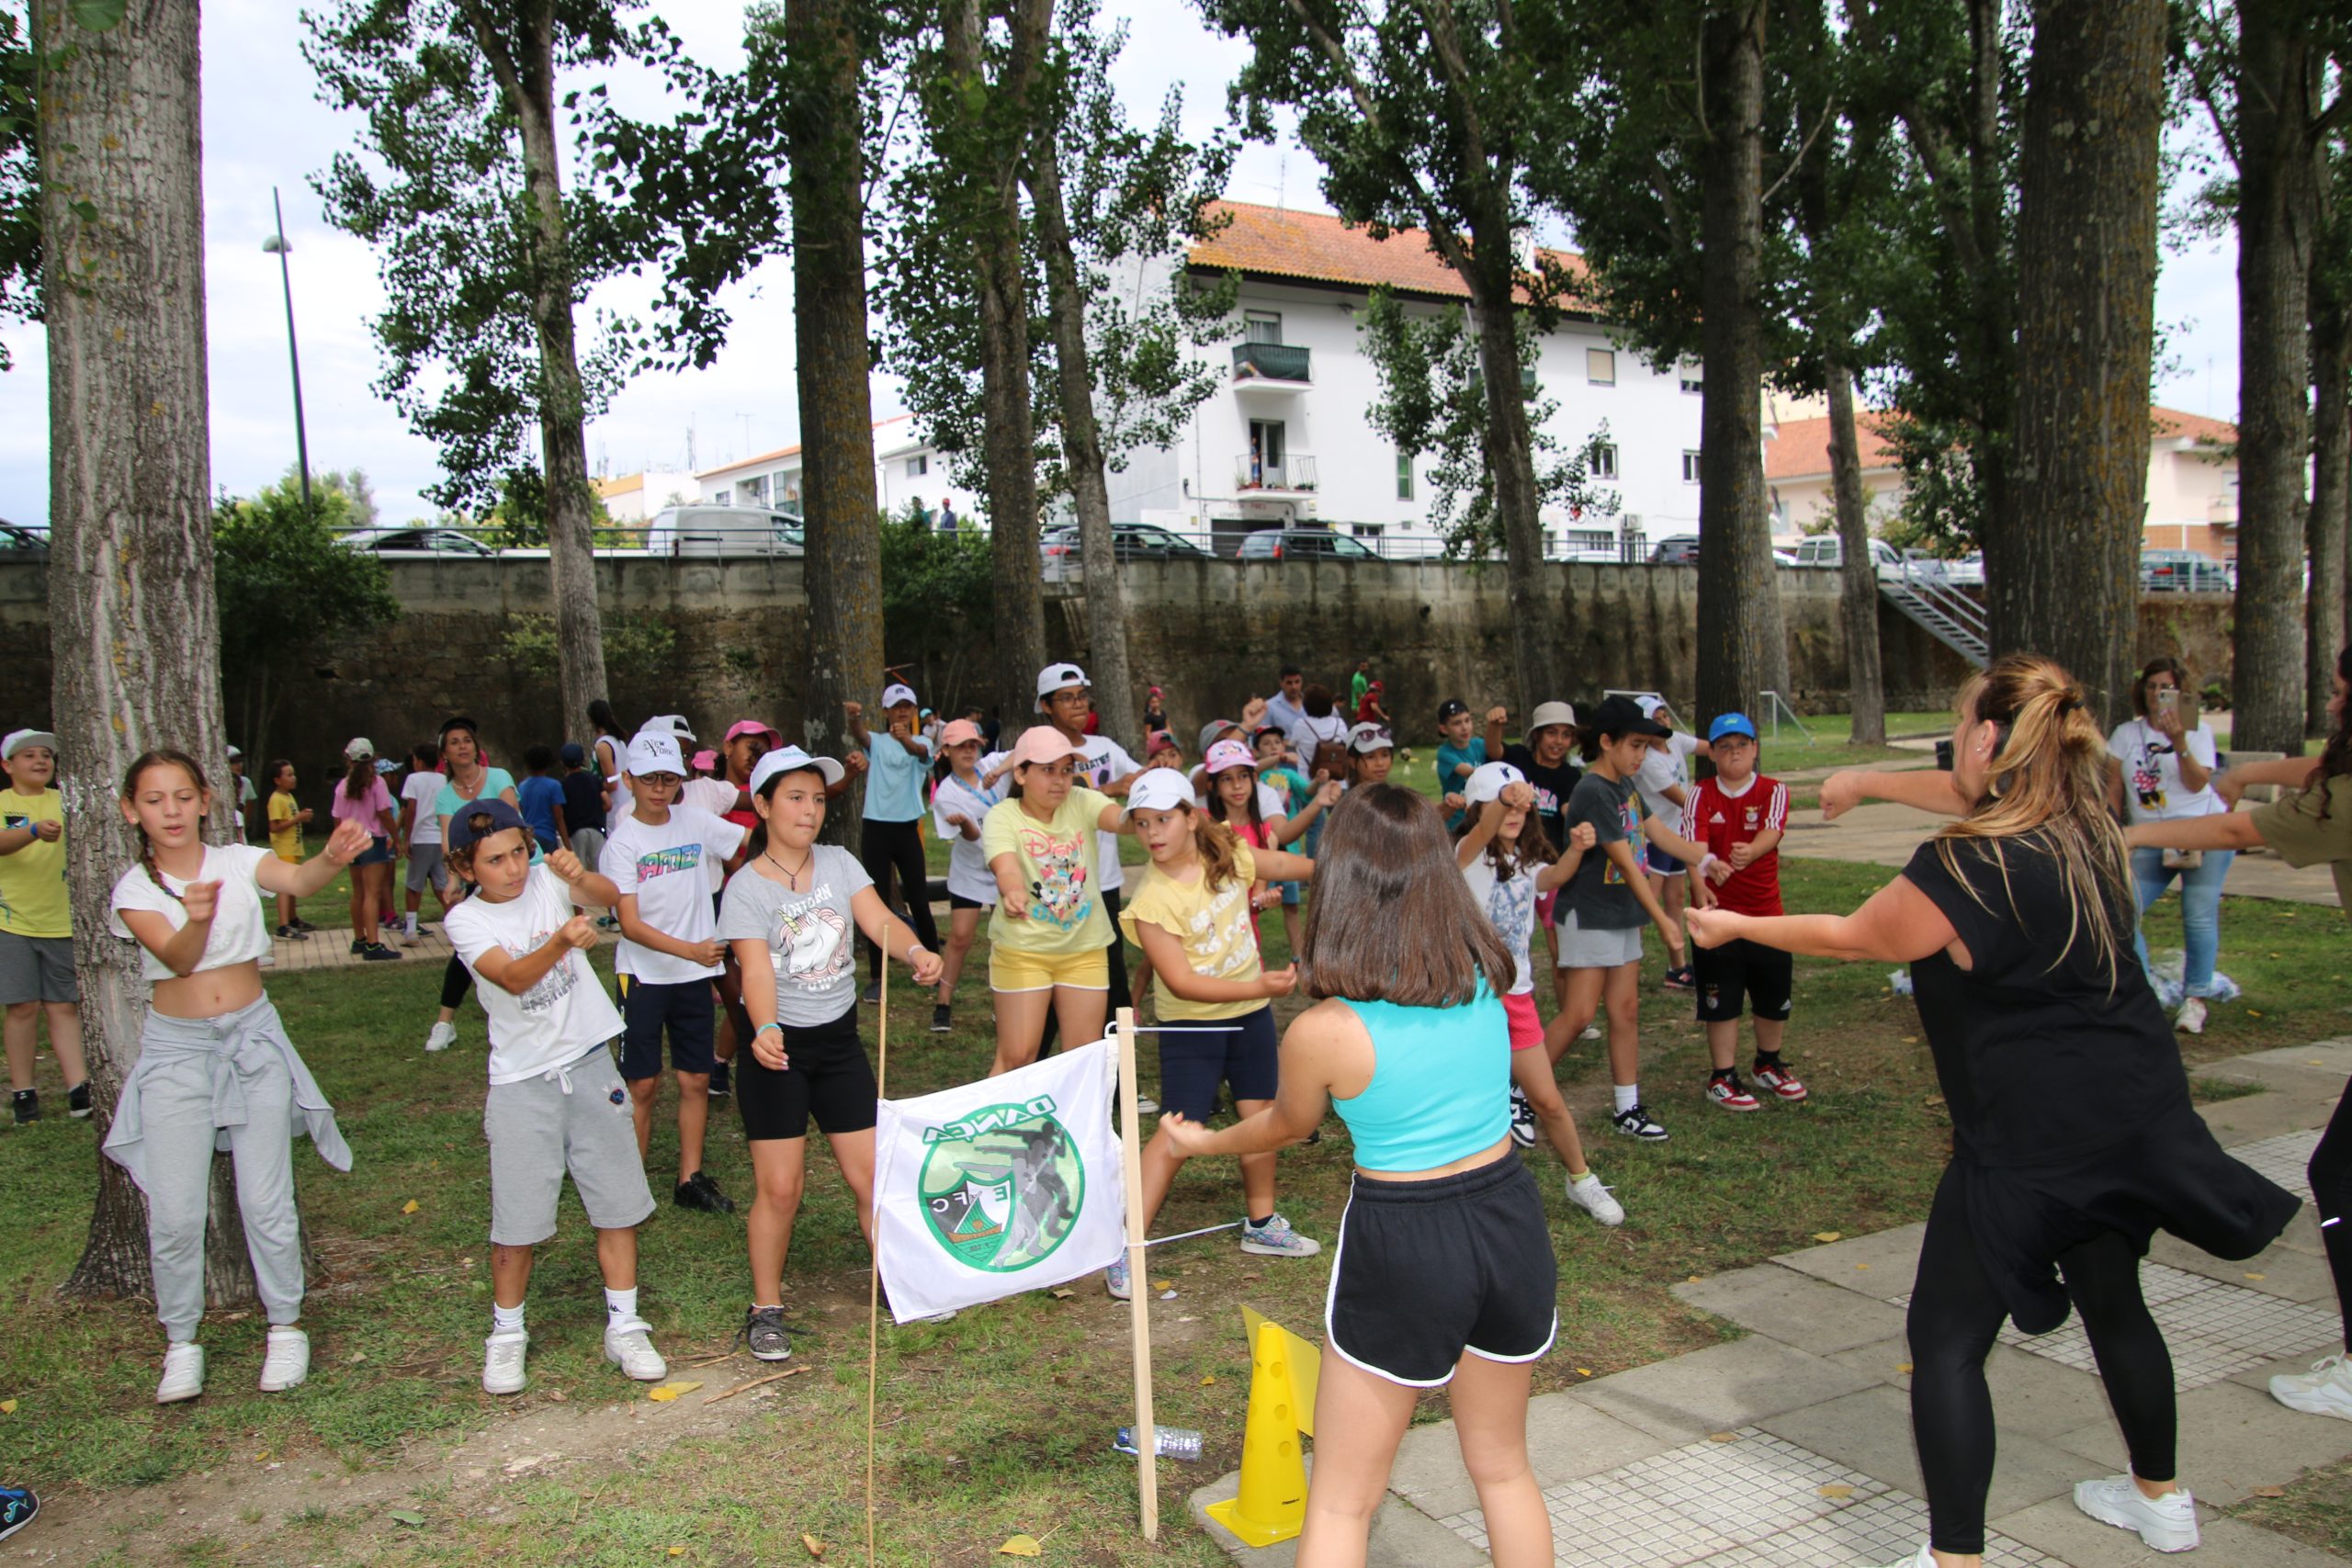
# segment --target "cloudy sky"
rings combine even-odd
[[[295,0],[206,0],[204,21],[204,160],[213,484],[242,494],[272,480],[293,462],[294,439],[278,262],[260,248],[272,229],[271,187],[285,200],[310,450],[314,468],[362,467],[369,476],[388,522],[430,513],[420,492],[438,476],[435,452],[370,390],[380,367],[367,322],[383,299],[368,248],[328,228],[306,181],[354,139],[356,122],[318,103],[297,43],[301,30]],[[588,431],[589,461],[616,474],[649,466],[686,467],[707,468],[796,440],[789,265],[775,262],[755,276],[734,302],[735,330],[723,356],[706,372],[639,378]],[[2167,257],[2156,303],[2170,357],[2159,400],[2192,412],[2230,418],[2235,405],[2234,254],[2230,245],[2204,243]],[[1106,0],[1105,12],[1128,17],[1132,31],[1118,83],[1135,116],[1150,117],[1170,86],[1183,86],[1189,127],[1202,135],[1224,118],[1224,93],[1245,51],[1205,30],[1192,7],[1170,0]],[[48,515],[47,403],[40,329],[12,328],[6,335],[18,368],[0,377],[0,518],[36,524]],[[1322,209],[1316,164],[1295,146],[1246,148],[1229,191],[1238,199]],[[661,7],[699,59],[723,66],[740,56],[737,8],[719,0]],[[594,299],[627,310],[635,300],[625,281]],[[897,411],[888,381],[876,385],[876,414]],[[621,84],[620,96],[650,105],[645,84]]]

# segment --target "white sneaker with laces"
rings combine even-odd
[[[639,1317],[630,1316],[611,1321],[605,1333],[605,1356],[628,1377],[640,1382],[660,1382],[667,1376],[667,1363],[650,1343],[650,1325]]]
[[[1582,1041],[1599,1041],[1604,1038],[1603,1032],[1599,1022],[1589,1024],[1580,1032],[1578,1038]]]
[[[272,1325],[267,1332],[266,1354],[258,1385],[262,1392],[276,1393],[291,1389],[305,1382],[310,1366],[310,1342],[306,1332],[297,1326]]]
[[[452,1022],[436,1021],[430,1030],[424,1047],[426,1053],[437,1053],[448,1049],[456,1043],[457,1032]]]
[[[1668,1136],[1667,1131],[1650,1117],[1645,1106],[1638,1104],[1612,1115],[1611,1125],[1619,1133],[1647,1142],[1664,1142]]]
[[[2148,1499],[2129,1474],[2077,1483],[2073,1496],[2078,1509],[2094,1519],[2135,1531],[2149,1549],[2166,1553],[2191,1551],[2199,1544],[2199,1532],[2193,1499],[2188,1488],[2177,1486],[2158,1499]]]
[[[1262,1225],[1253,1225],[1245,1219],[1240,1235],[1240,1249],[1246,1253],[1256,1255],[1301,1258],[1313,1256],[1320,1252],[1320,1243],[1295,1233],[1284,1216],[1275,1213]]]
[[[526,1329],[497,1329],[485,1340],[486,1353],[482,1381],[484,1391],[496,1396],[522,1392],[526,1382],[525,1364],[528,1337]]]
[[[1621,1204],[1600,1180],[1596,1173],[1589,1171],[1582,1177],[1568,1177],[1566,1185],[1566,1197],[1570,1202],[1584,1210],[1603,1226],[1615,1227],[1624,1223],[1625,1213]]]
[[[2191,996],[2184,998],[2175,1019],[2176,1028],[2180,1032],[2193,1035],[2201,1035],[2208,1015],[2208,1009],[2205,999]]]
[[[162,1375],[154,1398],[159,1404],[181,1402],[198,1397],[202,1392],[205,1370],[205,1352],[198,1344],[192,1341],[168,1344]]]
[[[2296,1411],[2352,1420],[2352,1361],[2340,1352],[2314,1362],[2309,1374],[2279,1374],[2269,1379],[2268,1389],[2278,1402]]]

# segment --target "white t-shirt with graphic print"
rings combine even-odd
[[[540,980],[519,996],[481,978],[477,965],[493,949],[518,960],[538,950],[573,917],[570,888],[542,863],[532,867],[519,895],[503,903],[479,896],[466,899],[446,916],[443,928],[450,942],[479,982],[476,988],[487,1016],[490,1041],[488,1081],[493,1086],[526,1080],[568,1064],[624,1031],[622,1018],[594,975],[584,950],[569,950]]]

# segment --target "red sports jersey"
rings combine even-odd
[[[1702,844],[1728,864],[1732,850],[1767,831],[1785,830],[1788,802],[1786,785],[1759,774],[1736,796],[1726,795],[1714,776],[1700,782],[1691,789],[1681,826],[1682,835]],[[1735,913],[1776,917],[1783,913],[1778,877],[1777,847],[1734,874],[1713,890],[1721,907]]]

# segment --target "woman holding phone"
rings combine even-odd
[[[2109,804],[2126,814],[2130,826],[2191,818],[2228,810],[2211,784],[2219,757],[2212,731],[2196,716],[2187,671],[2178,660],[2163,656],[2147,662],[2132,689],[2135,716],[2116,727],[2106,744],[2118,765],[2109,777]],[[2182,994],[2174,1020],[2177,1030],[2191,1034],[2201,1033],[2213,987],[2222,894],[2233,851],[2134,848],[2130,863],[2142,917],[2177,876],[2181,884],[2185,954]],[[2135,930],[2134,947],[2143,970],[2149,965],[2144,932]]]

